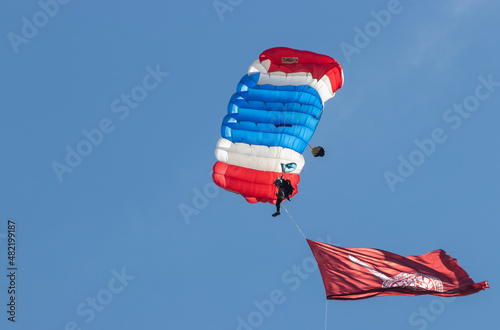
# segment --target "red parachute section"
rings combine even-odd
[[[274,182],[278,177],[279,173],[260,171],[238,166],[231,165],[221,162],[216,162],[213,168],[213,173],[212,177],[214,182],[218,185],[229,191],[241,194],[249,203],[266,202],[275,204],[277,199],[276,195],[277,191],[277,187],[270,183]],[[290,197],[292,197],[298,192],[298,185],[300,178],[298,174],[290,173],[283,173],[283,178],[290,181],[295,190]]]

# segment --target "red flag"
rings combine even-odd
[[[307,240],[319,266],[325,288],[327,299],[338,300],[362,299],[376,296],[397,295],[403,295],[412,296],[428,294],[448,297],[468,295],[490,287],[487,282],[475,283],[462,268],[458,265],[457,261],[442,250],[438,250],[419,256],[404,257],[382,250],[366,248],[343,248],[315,241]]]

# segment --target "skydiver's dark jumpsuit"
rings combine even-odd
[[[282,178],[283,179],[279,179],[275,180],[274,185],[276,185],[278,189],[278,191],[276,195],[277,197],[276,205],[276,209],[277,211],[271,216],[275,217],[280,214],[280,205],[282,201],[286,198],[286,199],[290,200],[289,197],[293,192],[294,189],[289,180],[286,180]]]

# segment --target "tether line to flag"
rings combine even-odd
[[[304,238],[305,240],[306,238],[304,234],[293,218],[285,207],[282,204],[282,206],[285,210],[297,228],[301,234]]]

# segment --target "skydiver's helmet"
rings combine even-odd
[[[280,187],[282,185],[283,181],[282,179],[278,178],[274,181],[274,185],[277,185],[275,186]]]

